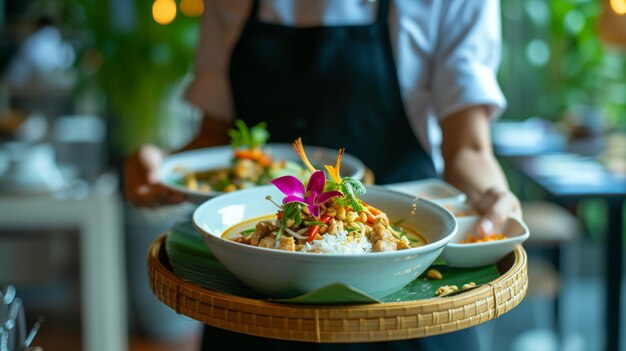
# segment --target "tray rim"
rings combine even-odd
[[[357,305],[296,305],[241,297],[200,287],[181,279],[161,261],[166,258],[164,246],[167,233],[163,233],[150,246],[147,259],[150,288],[158,299],[178,313],[212,326],[240,333],[286,340],[313,342],[366,342],[400,340],[441,334],[471,327],[499,317],[519,304],[525,296],[528,287],[527,266],[527,254],[521,245],[517,246],[514,252],[500,262],[512,261],[509,269],[493,281],[473,290],[453,296],[420,300]]]

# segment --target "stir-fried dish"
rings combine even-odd
[[[290,175],[280,177],[271,181],[285,196],[281,204],[275,203],[278,209],[274,218],[259,221],[254,228],[240,231],[238,235],[228,237],[235,241],[251,245],[282,250],[323,253],[356,253],[394,251],[424,245],[425,241],[420,235],[396,223],[392,224],[384,212],[360,200],[357,195],[365,195],[366,189],[360,181],[348,177],[340,178],[339,171],[343,149],[339,151],[335,166],[326,165],[325,167],[332,179],[327,181],[324,171],[315,169],[306,156],[301,140],[299,139],[292,145],[312,174],[306,183]],[[269,201],[274,201],[268,196]]]
[[[285,175],[291,175],[304,180],[309,174],[308,170],[296,163],[285,160],[275,160],[270,153],[263,148],[270,136],[265,123],[261,123],[250,128],[241,120],[235,120],[235,128],[229,130],[230,142],[233,152],[232,165],[227,168],[190,172],[186,171],[180,183],[191,190],[197,190],[205,192],[217,191],[228,192],[264,184],[269,184],[272,179]]]

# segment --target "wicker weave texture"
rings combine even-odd
[[[527,290],[527,255],[521,246],[500,262],[499,267],[504,274],[492,282],[470,291],[454,296],[424,300],[350,306],[307,306],[283,304],[234,296],[198,287],[182,280],[168,268],[161,250],[164,246],[165,234],[151,244],[148,256],[149,285],[158,299],[179,313],[212,326],[246,334],[293,341],[347,343],[400,340],[423,337],[451,332],[477,325],[496,318],[509,311],[521,302]]]

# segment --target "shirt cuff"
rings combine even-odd
[[[494,120],[500,117],[506,107],[507,103],[505,98],[499,85],[495,74],[492,68],[476,62],[462,65],[458,68],[448,71],[447,77],[440,77],[445,82],[451,82],[446,86],[442,86],[438,89],[440,93],[435,95],[435,100],[434,105],[437,118],[440,121],[454,113],[472,106],[485,105],[489,108],[489,119]]]
[[[231,121],[233,114],[232,98],[230,92],[230,86],[228,81],[224,76],[207,71],[197,71],[191,83],[185,93],[185,99],[192,104],[198,107],[205,113],[214,118],[224,121]]]

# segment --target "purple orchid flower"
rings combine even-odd
[[[287,196],[283,199],[283,204],[294,202],[298,202],[306,204],[311,214],[317,219],[320,215],[320,205],[334,197],[344,195],[339,191],[322,192],[325,186],[326,178],[324,172],[320,170],[315,170],[310,177],[306,187],[306,192],[303,184],[300,180],[293,176],[288,175],[277,178],[271,181],[278,189]]]

